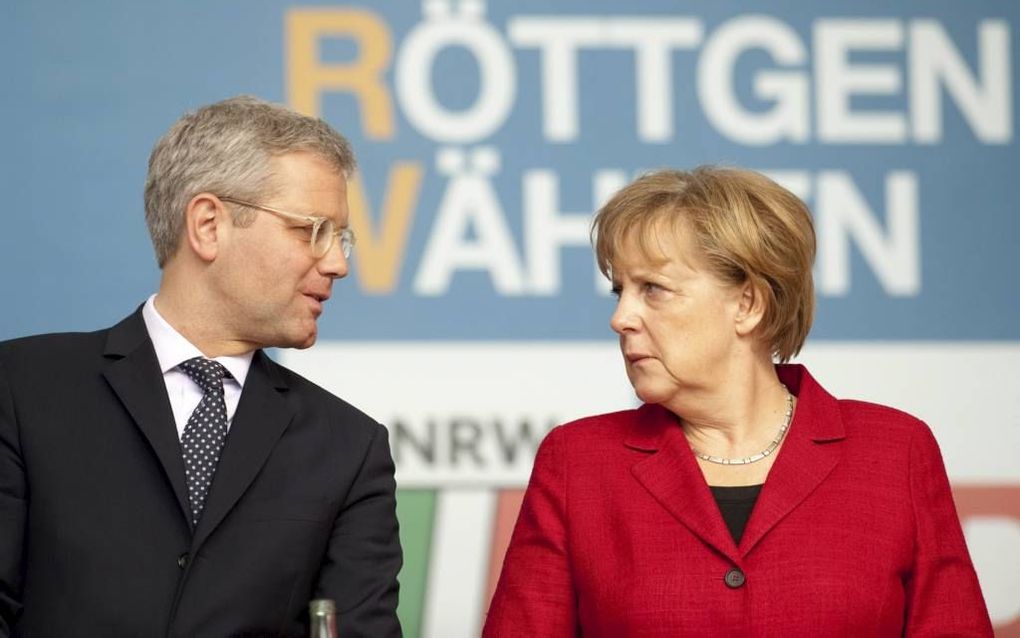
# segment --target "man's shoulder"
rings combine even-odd
[[[378,428],[383,427],[373,418],[347,401],[289,368],[267,357],[268,363],[285,382],[289,389],[300,397],[302,405],[308,410],[313,413],[319,414],[327,418],[342,420],[345,426],[362,430],[367,434],[374,434]]]
[[[100,372],[104,357],[107,330],[94,332],[58,333],[34,335],[0,342],[0,375],[11,392],[23,397],[28,396],[48,397],[52,401],[54,396],[78,392],[86,381],[94,378]]]
[[[12,364],[26,360],[36,362],[54,362],[50,357],[65,357],[77,353],[101,352],[104,346],[109,328],[91,332],[65,332],[41,334],[21,337],[0,342],[0,357]]]

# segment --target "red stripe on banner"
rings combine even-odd
[[[485,609],[487,613],[500,573],[512,531],[520,509],[524,494],[524,489],[500,490],[497,502],[496,515],[492,539],[487,592],[485,598]]]
[[[952,489],[961,523],[972,517],[990,516],[1012,518],[1020,522],[1020,485],[963,485],[955,484]],[[996,638],[1020,638],[1020,616],[1008,622],[994,627]]]

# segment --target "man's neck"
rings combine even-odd
[[[231,338],[220,328],[227,324],[219,320],[211,310],[216,304],[196,302],[195,299],[202,299],[193,291],[189,291],[188,296],[176,294],[176,288],[165,285],[165,280],[154,300],[155,309],[165,321],[203,353],[207,358],[242,355],[257,349],[259,345]]]

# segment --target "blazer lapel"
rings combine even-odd
[[[155,453],[170,483],[183,515],[188,518],[189,509],[184,465],[178,436],[158,361],[139,310],[109,330],[104,356],[107,360],[103,375],[148,441]]]
[[[629,447],[654,453],[632,466],[631,472],[646,490],[675,518],[703,541],[734,562],[739,563],[739,554],[711,493],[674,415],[661,406],[645,405],[638,410],[638,426],[624,444]]]
[[[841,459],[843,451],[839,443],[845,436],[838,402],[814,381],[802,365],[778,366],[780,378],[798,398],[796,412],[789,432],[764,485],[753,510],[740,544],[741,554],[746,555],[774,527],[809,496],[835,468]]]
[[[268,458],[273,448],[292,420],[295,410],[288,400],[288,386],[277,366],[261,350],[255,353],[237,410],[236,410],[202,515],[195,531],[192,547],[194,552],[230,511],[251,483]]]

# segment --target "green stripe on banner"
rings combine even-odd
[[[398,613],[405,638],[417,638],[420,634],[425,596],[436,496],[435,490],[413,490],[397,490],[397,515],[400,526],[400,537],[403,550],[404,563],[398,578],[400,585],[400,595]]]

